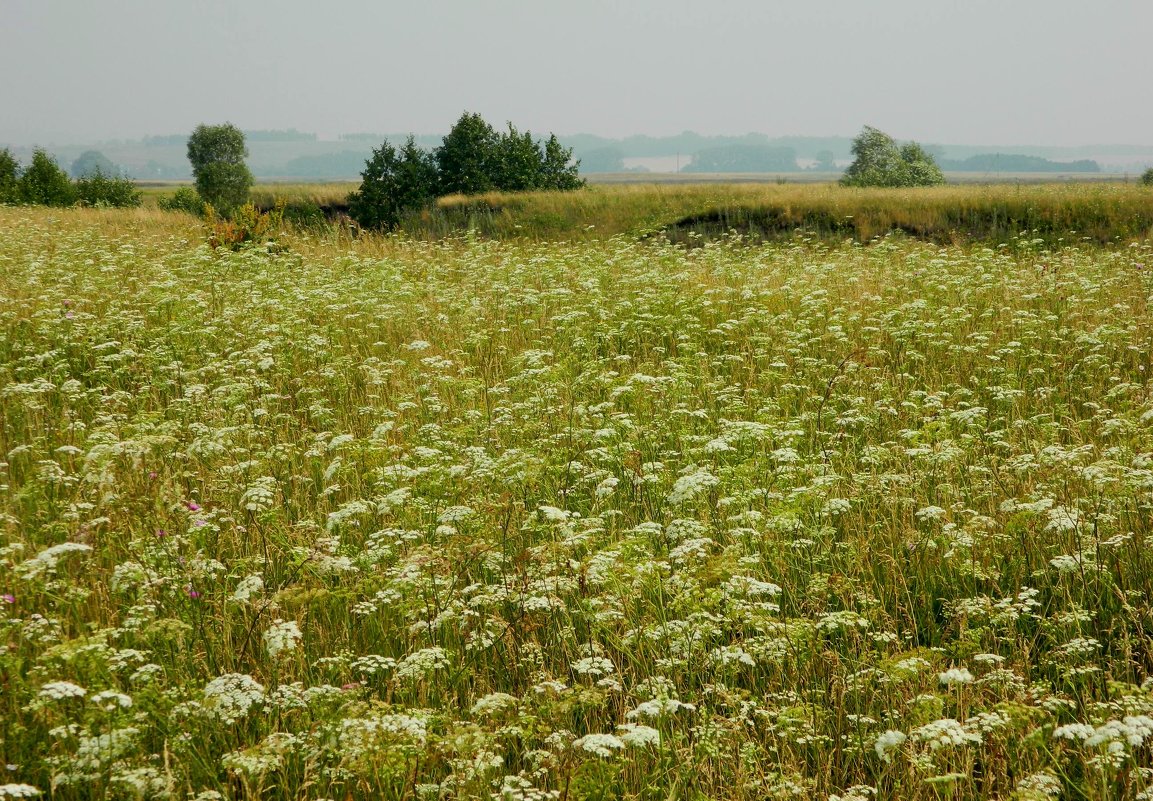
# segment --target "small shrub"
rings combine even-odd
[[[158,205],[163,211],[184,212],[198,216],[204,215],[205,202],[193,187],[181,187],[171,196],[163,197],[158,200]]]
[[[284,206],[281,202],[270,212],[261,212],[253,203],[248,203],[235,210],[230,218],[226,219],[219,216],[210,204],[205,204],[205,215],[208,225],[208,234],[209,244],[214,248],[225,248],[236,251],[251,245],[265,246],[270,252],[281,250],[275,240],[283,225]]]
[[[97,168],[77,180],[75,186],[79,201],[87,205],[97,207],[114,207],[118,208],[137,207],[141,205],[142,195],[130,178],[106,175],[101,169]]]
[[[1145,170],[1140,179],[1142,185],[1147,186],[1153,186],[1153,167]]]

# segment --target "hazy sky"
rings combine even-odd
[[[294,127],[326,136],[355,131],[441,133],[467,108],[500,125],[505,119],[536,132],[667,135],[689,129],[705,134],[853,135],[867,122],[900,138],[949,143],[1066,145],[1096,143],[1153,144],[1153,45],[1153,0],[571,0],[328,0],[0,0],[0,144],[63,143],[189,131],[197,124],[230,121],[245,129]]]

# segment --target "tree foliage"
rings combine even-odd
[[[943,184],[945,179],[943,174],[931,155],[916,143],[912,142],[900,147],[890,135],[870,126],[865,126],[862,131],[853,141],[851,151],[855,159],[841,178],[841,184],[848,186],[871,187],[904,187]]]
[[[249,191],[253,183],[253,177],[244,160],[248,155],[244,135],[235,125],[227,124],[213,126],[201,125],[196,128],[187,143],[187,153],[194,177],[197,191],[203,200],[226,216],[247,203]]]
[[[417,145],[411,135],[399,152],[385,141],[365,164],[360,190],[349,196],[350,214],[363,228],[394,229],[407,213],[425,206],[438,195],[475,194],[491,191],[571,190],[585,185],[578,173],[579,161],[573,161],[571,149],[563,147],[554,134],[542,143],[526,131],[522,132],[510,123],[506,132],[499,133],[478,114],[466,112],[461,116],[436,150],[430,154]]]
[[[1145,170],[1140,178],[1142,185],[1149,186],[1153,186],[1153,167],[1152,167]]]
[[[9,149],[4,148],[0,150],[0,204],[13,203],[19,201],[19,179],[20,175],[19,164]]]
[[[199,216],[203,214],[205,209],[205,203],[194,188],[186,186],[177,189],[173,195],[166,197],[160,197],[157,202],[159,207],[165,211],[180,211]]]
[[[545,144],[541,175],[542,179],[538,188],[550,190],[567,191],[575,190],[583,187],[586,183],[579,176],[580,161],[573,159],[571,148],[564,148],[554,134],[550,134],[549,138]]]
[[[137,207],[141,205],[142,195],[132,180],[126,177],[105,174],[101,169],[97,168],[77,179],[75,185],[78,198],[84,204],[96,207]]]
[[[411,135],[398,153],[387,141],[374,150],[373,155],[366,164],[359,190],[349,195],[349,214],[363,228],[392,230],[396,227],[406,213],[420,209],[435,197],[437,185],[437,170],[432,156],[416,144]]]
[[[117,171],[113,162],[100,152],[95,150],[89,150],[84,152],[73,161],[70,171],[73,178],[83,178],[95,172],[99,172],[106,176],[114,176]]]
[[[45,151],[38,148],[34,152],[32,161],[20,176],[17,195],[20,202],[36,205],[59,206],[69,206],[76,202],[77,197],[76,192],[68,176],[60,167],[54,158]]]
[[[495,131],[479,114],[465,112],[456,122],[434,154],[440,183],[439,194],[475,194],[490,191],[498,187],[500,137]]]

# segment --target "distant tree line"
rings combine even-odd
[[[793,148],[751,144],[740,144],[704,149],[695,153],[690,164],[683,168],[682,172],[703,173],[746,173],[769,172],[794,172],[800,169],[796,159],[796,152]]]
[[[943,170],[961,172],[1029,172],[1094,173],[1102,171],[1100,165],[1094,160],[1085,159],[1069,162],[1057,162],[1036,156],[994,153],[974,155],[964,159],[951,159],[941,158],[937,161]]]
[[[247,141],[262,142],[315,142],[318,138],[316,133],[298,131],[295,127],[286,129],[260,129],[241,131]],[[171,135],[147,136],[143,138],[142,143],[147,146],[156,147],[186,145],[188,138],[188,134],[169,134]]]
[[[20,204],[62,207],[80,204],[99,207],[135,207],[141,204],[141,194],[131,179],[116,174],[107,159],[81,158],[73,166],[77,176],[74,181],[45,150],[35,149],[31,162],[23,167],[7,148],[0,150],[0,204]]]
[[[555,135],[542,142],[527,131],[522,132],[509,123],[506,131],[498,132],[478,114],[465,112],[457,121],[438,147],[431,151],[421,148],[411,134],[399,150],[386,141],[376,148],[363,167],[361,188],[349,196],[349,215],[364,228],[390,230],[397,227],[405,215],[425,207],[437,197],[455,194],[471,195],[493,191],[572,190],[585,185],[579,174],[579,162],[573,160],[571,149],[563,147]]]

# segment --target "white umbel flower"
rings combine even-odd
[[[72,698],[82,698],[87,694],[87,690],[79,685],[66,681],[48,682],[40,688],[39,697],[51,700],[62,700]]]
[[[610,758],[625,747],[625,743],[619,738],[611,734],[595,733],[579,738],[573,742],[573,746],[603,758]]]
[[[938,677],[941,684],[946,686],[950,686],[958,684],[968,684],[974,682],[974,676],[968,669],[963,668],[952,668],[940,673]]]
[[[892,757],[892,752],[899,748],[907,739],[907,735],[903,732],[896,730],[887,730],[878,737],[875,743],[874,747],[878,757],[887,763],[891,761]]]
[[[302,633],[296,621],[285,621],[277,620],[263,635],[266,651],[271,658],[275,658],[281,654],[293,651],[297,648],[302,638]]]

